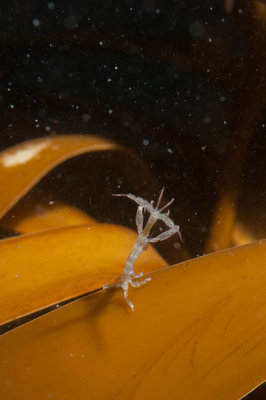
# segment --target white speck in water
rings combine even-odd
[[[173,245],[173,246],[175,249],[179,249],[181,246],[182,245],[178,242],[175,242]]]
[[[33,26],[35,27],[39,27],[41,23],[39,19],[38,18],[34,18],[32,21]]]
[[[17,278],[20,276],[17,274],[14,276]]]
[[[47,4],[48,9],[50,10],[54,10],[55,8],[55,3],[53,1],[49,1]]]
[[[72,30],[78,27],[78,21],[76,16],[74,15],[69,15],[64,18],[64,27],[69,30]]]
[[[103,41],[100,41],[98,42],[101,47],[103,45]]]
[[[55,201],[51,201],[53,200],[49,201],[49,203],[47,204],[51,205],[55,204]]]
[[[83,114],[82,115],[82,121],[84,122],[88,122],[89,121],[91,117],[90,118],[90,114],[85,113]]]
[[[69,356],[72,357],[75,355],[72,353],[70,353]]]
[[[34,119],[36,129],[37,128],[41,127],[40,126],[39,120],[38,119]]]
[[[173,154],[174,152],[174,150],[170,148],[167,149],[168,153]]]
[[[194,21],[190,24],[189,29],[189,31],[192,37],[197,38],[201,37],[204,32],[205,29],[203,25],[200,21]]]
[[[111,110],[110,108],[108,111],[108,114],[112,114],[113,112],[112,108]]]
[[[211,120],[210,116],[206,115],[203,119],[203,123],[208,124],[212,121]]]
[[[144,139],[143,141],[143,145],[146,146],[149,144],[149,140],[148,139]]]

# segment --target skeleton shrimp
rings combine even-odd
[[[140,197],[137,197],[132,194],[113,194],[113,196],[126,197],[132,200],[138,204],[136,216],[136,224],[138,233],[138,237],[128,257],[122,274],[118,277],[114,283],[103,286],[103,289],[114,287],[122,287],[124,298],[129,306],[130,306],[132,311],[134,311],[134,305],[128,297],[128,290],[129,284],[133,287],[138,287],[143,285],[150,281],[150,277],[142,279],[141,281],[133,281],[132,278],[139,278],[143,275],[143,271],[138,274],[134,273],[134,265],[140,255],[147,247],[149,243],[153,243],[165,240],[177,233],[182,241],[179,226],[174,224],[174,223],[169,216],[170,212],[169,209],[165,214],[161,212],[169,207],[173,203],[174,199],[171,200],[159,210],[159,206],[164,192],[164,187],[160,193],[157,203],[155,207],[153,201],[149,202]],[[149,237],[151,229],[158,220],[161,220],[169,229],[153,238]],[[143,212],[147,211],[150,215],[145,226],[143,228]]]

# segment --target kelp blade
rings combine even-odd
[[[129,229],[116,225],[99,223],[88,226],[81,226],[61,228],[13,238],[0,241],[1,262],[0,267],[0,323],[2,324],[56,303],[99,288],[105,284],[113,282],[122,272],[127,258],[137,237],[136,233]],[[136,264],[136,271],[150,272],[168,265],[151,246],[142,254]]]
[[[266,240],[241,247],[227,250],[196,259],[153,273],[151,282],[143,287],[129,290],[129,296],[136,306],[133,314],[124,301],[120,289],[101,291],[39,318],[0,337],[1,356],[0,363],[1,388],[0,395],[6,400],[17,400],[22,398],[91,399],[175,399],[236,400],[265,379],[266,371],[266,275],[265,271],[266,251]]]

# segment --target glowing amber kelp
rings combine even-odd
[[[164,398],[175,399],[236,400],[265,379],[266,370],[266,342],[265,338],[266,298],[265,292],[266,280],[265,268],[266,240],[241,247],[227,250],[196,259],[153,273],[151,283],[138,289],[130,289],[130,295],[135,305],[135,312],[131,312],[123,300],[121,290],[109,290],[96,293],[43,316],[0,337],[1,357],[0,361],[1,397],[5,399],[36,398],[115,399],[160,399]]]
[[[123,169],[124,174],[132,181],[141,186],[148,181],[151,186],[156,187],[156,182],[152,174],[140,157],[126,147],[102,137],[90,135],[62,135],[58,136],[39,138],[22,143],[0,153],[0,186],[5,188],[0,198],[0,218],[13,206],[43,177],[56,166],[70,158],[83,154],[95,152],[116,152],[121,159],[126,158],[126,162]]]
[[[90,226],[81,226],[56,229],[0,241],[1,265],[0,320],[0,324],[50,305],[98,288],[107,283],[112,281],[122,272],[125,261],[137,236],[135,232],[119,226],[108,224],[95,224]],[[167,266],[167,264],[151,246],[136,263],[137,271],[147,272]]]

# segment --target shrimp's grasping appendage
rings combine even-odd
[[[150,278],[145,278],[140,281],[133,281],[132,278],[140,278],[144,273],[135,274],[134,269],[134,265],[140,255],[147,247],[148,243],[153,243],[165,240],[177,233],[182,241],[179,226],[174,224],[174,223],[169,216],[169,210],[165,214],[161,212],[166,209],[175,200],[173,199],[160,209],[159,206],[163,195],[164,187],[160,193],[156,206],[154,208],[153,201],[149,202],[139,197],[137,197],[132,194],[115,194],[112,196],[123,196],[135,201],[138,205],[136,216],[136,222],[138,234],[138,237],[128,257],[122,274],[118,277],[114,283],[103,286],[104,289],[114,287],[120,287],[123,289],[124,297],[126,301],[133,311],[134,309],[134,305],[128,297],[128,288],[130,284],[133,287],[138,287],[146,283],[152,279]],[[154,238],[149,238],[151,229],[158,220],[161,220],[169,229]],[[145,226],[143,228],[143,212],[147,211],[151,213]]]

